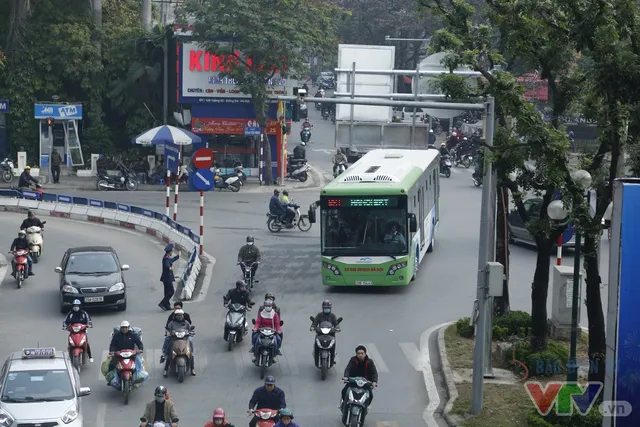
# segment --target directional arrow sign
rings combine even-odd
[[[206,169],[211,167],[213,163],[214,158],[213,157],[213,153],[210,149],[206,148],[199,149],[193,154],[192,159],[193,164],[196,169]]]
[[[194,174],[193,183],[194,187],[199,190],[204,191],[208,191],[213,187],[214,183],[214,176],[213,172],[209,169],[197,169]]]

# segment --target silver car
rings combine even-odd
[[[512,210],[508,215],[509,237],[510,242],[518,242],[535,246],[536,244],[534,238],[527,229],[525,224],[517,210]],[[524,201],[524,206],[530,217],[531,218],[538,218],[543,201],[543,198],[532,198]],[[575,248],[575,236],[574,236],[562,247]]]
[[[90,388],[80,386],[80,377],[73,367],[66,351],[57,351],[53,348],[27,348],[19,352],[12,353],[5,362],[0,373],[0,426],[5,427],[16,426],[55,426],[82,427],[81,397],[91,394]]]

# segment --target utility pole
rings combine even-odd
[[[168,94],[169,90],[168,83],[168,45],[169,47],[168,39],[169,35],[166,26],[166,6],[164,0],[161,3],[161,23],[163,34],[163,49],[164,53],[163,58],[163,123],[165,126],[168,122]]]
[[[152,24],[151,13],[152,10],[151,5],[151,0],[142,0],[142,10],[141,14],[142,18],[142,25],[145,32],[150,32],[152,28]]]

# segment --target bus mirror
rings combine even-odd
[[[409,214],[409,220],[410,232],[414,233],[418,231],[417,220],[415,214]]]
[[[316,223],[316,213],[315,209],[309,208],[308,214],[309,222],[312,224]]]

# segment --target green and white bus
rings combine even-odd
[[[432,252],[439,221],[439,150],[414,150],[376,149],[369,152],[324,188],[319,201],[320,215],[322,266],[322,282],[328,286],[397,286],[406,285],[415,277],[418,266],[428,252]]]

